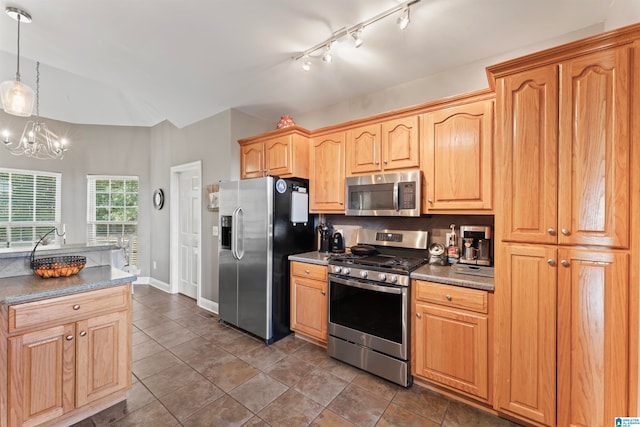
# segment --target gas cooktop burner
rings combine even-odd
[[[335,264],[351,266],[376,267],[380,269],[400,270],[401,271],[409,272],[426,263],[427,259],[423,258],[418,258],[402,257],[391,255],[378,254],[374,255],[361,255],[345,254],[347,255],[332,256],[329,260],[330,264]]]

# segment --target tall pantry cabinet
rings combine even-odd
[[[557,426],[611,426],[615,417],[637,415],[638,377],[638,288],[640,169],[640,83],[633,77],[640,72],[640,24],[489,67],[488,74],[495,80],[497,125],[496,134],[496,178],[497,185],[496,226],[496,389],[495,410],[534,425]]]

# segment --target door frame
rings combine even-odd
[[[170,167],[170,174],[170,247],[170,293],[174,294],[179,292],[179,243],[180,222],[179,213],[180,173],[194,171],[198,174],[197,180],[199,189],[202,190],[202,160],[192,162]],[[198,266],[197,277],[198,281],[197,292],[197,305],[201,303],[202,283],[202,191],[200,191],[197,198],[200,209],[200,227],[197,234],[198,250]]]

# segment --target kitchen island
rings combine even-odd
[[[67,277],[42,279],[32,273],[0,278],[0,427],[48,424],[73,424],[125,399],[126,391],[131,387],[131,302],[133,275],[105,264],[111,249],[107,247],[102,250],[88,250],[94,253],[87,257],[87,266],[77,274]],[[9,259],[12,267],[25,264],[24,255],[2,253],[0,263]],[[65,254],[78,254],[83,248],[64,248]],[[108,253],[104,258],[99,252]]]

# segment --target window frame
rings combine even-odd
[[[125,249],[125,266],[137,266],[138,257],[137,242],[138,226],[140,214],[140,190],[139,186],[140,182],[139,176],[133,175],[87,175],[87,219],[86,232],[87,244],[100,245],[117,245]],[[96,190],[96,183],[102,180],[108,180],[111,188],[111,181],[122,181],[125,189],[124,196],[126,201],[126,194],[134,194],[126,192],[126,181],[136,181],[137,185],[136,200],[136,221],[128,220],[117,221],[111,220],[96,220],[98,208],[95,195],[101,193]],[[111,225],[122,226],[123,229],[121,233],[113,233],[107,232],[106,242],[100,242],[96,232],[99,225]],[[135,233],[125,233],[126,226],[135,226]],[[112,209],[111,201],[107,207]],[[132,236],[127,240],[126,236]],[[108,195],[112,194],[110,189]]]
[[[8,248],[32,247],[46,234],[43,229],[39,234],[38,229],[46,228],[48,232],[53,227],[60,229],[62,212],[62,173],[37,170],[0,167],[0,174],[9,174],[9,186],[7,190],[9,201],[7,208],[7,221],[0,220],[0,228],[7,228],[6,242],[1,243]],[[13,175],[29,175],[33,177],[33,192],[32,197],[33,202],[31,206],[33,218],[28,221],[12,219],[13,213],[17,208],[13,202]],[[55,201],[54,210],[54,220],[43,220],[39,221],[37,218],[38,212],[38,188],[37,183],[38,177],[55,178],[55,187],[53,196]],[[33,228],[33,240],[12,240],[11,228]],[[56,233],[52,233],[49,240],[59,243],[61,236]]]

